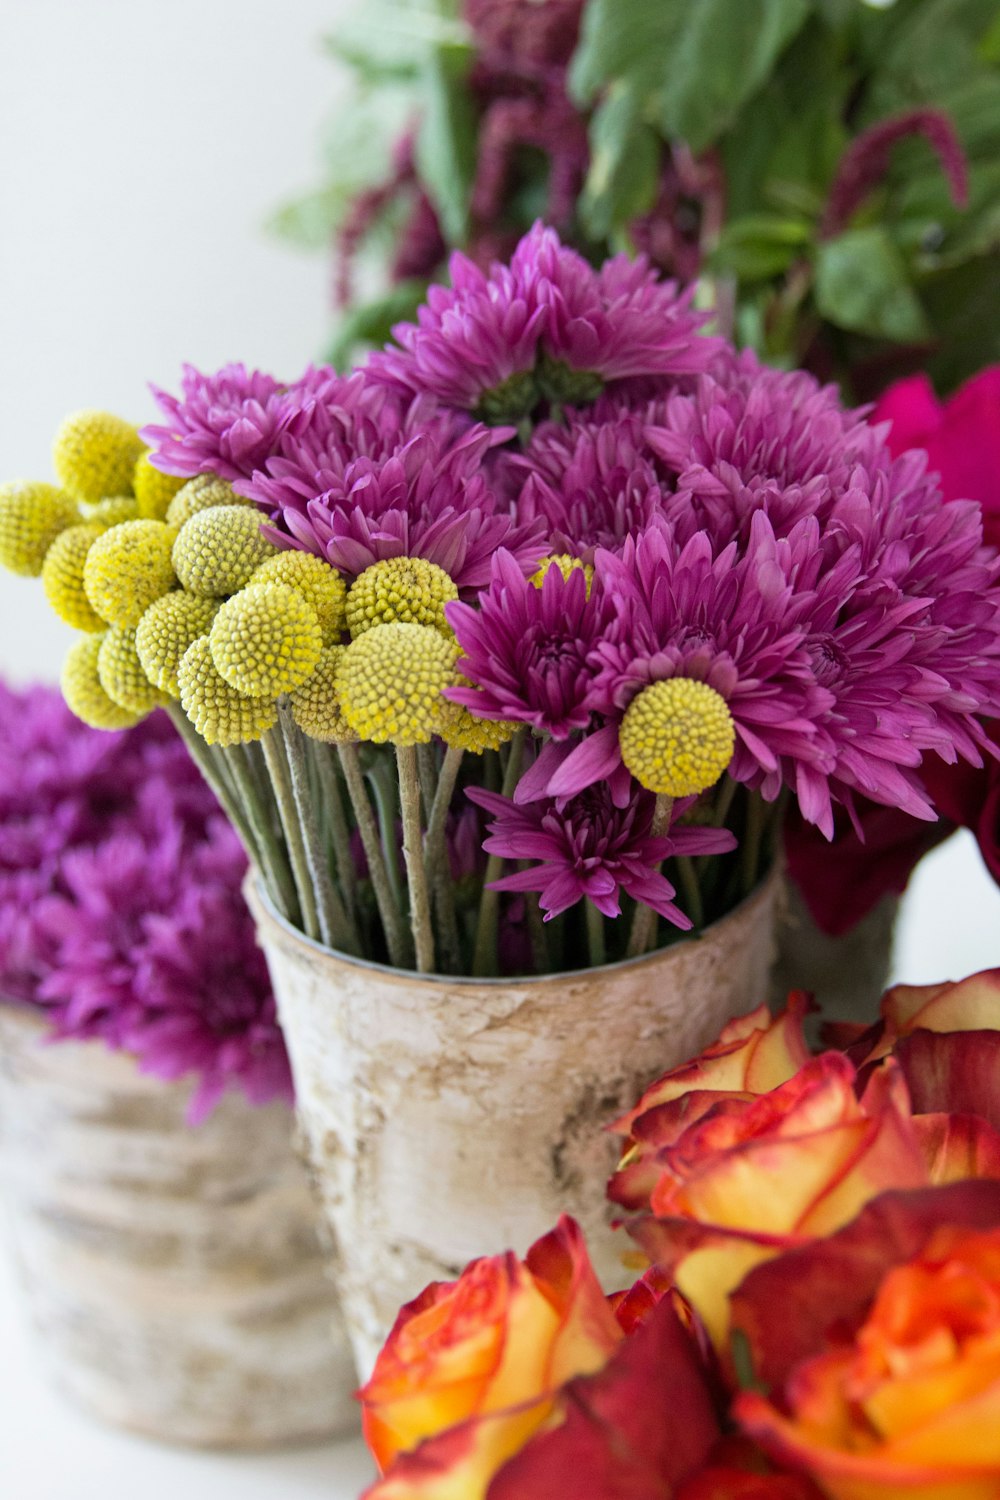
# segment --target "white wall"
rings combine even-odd
[[[261,223],[281,200],[310,185],[318,170],[318,138],[336,83],[336,71],[319,46],[348,0],[0,0],[0,478],[50,478],[49,444],[62,416],[81,406],[106,407],[138,421],[153,415],[146,380],[176,386],[182,359],[210,368],[238,358],[285,375],[296,372],[320,350],[328,330],[327,265],[264,236]],[[47,610],[37,582],[0,575],[0,672],[8,677],[54,679],[71,634]]]

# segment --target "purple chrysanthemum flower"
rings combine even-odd
[[[250,478],[276,450],[280,435],[313,405],[329,383],[336,379],[333,370],[310,367],[300,380],[287,387],[261,371],[247,371],[242,363],[233,363],[208,376],[189,364],[183,367],[181,399],[152,385],[152,392],[167,421],[145,425],[139,434],[152,448],[151,461],[164,472],[187,477],[209,472],[229,481]]]
[[[509,892],[537,891],[547,921],[587,897],[606,917],[619,917],[622,892],[649,907],[684,931],[693,923],[674,903],[675,889],[660,871],[661,862],[674,855],[720,854],[735,848],[735,839],[728,830],[674,825],[664,838],[650,833],[655,799],[635,786],[624,807],[617,805],[609,785],[602,783],[567,799],[534,800],[520,805],[480,788],[467,789],[467,796],[494,816],[484,849],[508,859],[533,861],[531,868],[516,871],[492,883],[491,889]]]
[[[367,367],[373,377],[404,393],[430,392],[446,405],[472,412],[488,421],[513,421],[533,411],[541,399],[579,404],[595,400],[606,384],[639,378],[673,379],[705,370],[721,344],[699,332],[706,318],[690,309],[690,295],[659,279],[644,259],[614,258],[598,271],[561,243],[555,231],[537,223],[516,248],[508,266],[494,264],[486,274],[459,255],[451,257],[451,288],[432,287],[416,324],[402,323],[392,330],[398,344],[372,356]]]
[[[494,560],[490,588],[480,595],[476,608],[462,603],[447,605],[446,614],[464,654],[458,668],[473,686],[447,690],[447,696],[485,718],[517,721],[545,731],[559,741],[590,723],[591,709],[588,698],[592,675],[587,660],[602,638],[608,620],[599,594],[590,593],[583,568],[574,568],[565,579],[558,567],[550,567],[540,588],[526,579],[514,556],[502,550]]]
[[[402,398],[358,375],[338,386],[335,400],[318,401],[309,417],[282,439],[281,450],[242,490],[268,509],[272,522],[264,531],[276,542],[316,553],[351,577],[384,558],[406,555],[426,558],[446,570],[461,590],[479,588],[488,581],[492,556],[502,546],[513,552],[523,570],[532,571],[545,551],[541,524],[517,526],[507,503],[491,486],[483,462],[491,447],[508,436],[507,431],[472,424],[438,408],[429,398]]]

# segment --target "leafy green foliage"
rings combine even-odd
[[[911,285],[905,260],[882,225],[874,225],[852,230],[817,245],[815,292],[819,313],[838,327],[871,335],[879,335],[898,342],[920,342],[928,336],[929,328],[920,303]]]

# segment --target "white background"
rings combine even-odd
[[[259,227],[275,205],[315,179],[319,129],[330,108],[337,77],[318,45],[350,0],[0,0],[0,478],[49,478],[49,444],[62,415],[80,406],[107,407],[139,421],[152,415],[145,380],[175,386],[183,359],[210,368],[236,358],[288,376],[321,349],[328,329],[328,267],[267,240]],[[261,1457],[214,1457],[159,1448],[91,1426],[46,1390],[37,1372],[9,1268],[0,1261],[0,1492],[5,1500],[107,1500],[139,1493],[146,1500],[278,1500],[351,1500],[365,1481],[368,1467],[358,1444]],[[959,975],[1000,962],[1000,895],[985,876],[970,839],[962,835],[925,861],[904,914],[895,973],[917,983]],[[0,576],[0,671],[10,679],[55,678],[70,636],[45,607],[37,581]]]

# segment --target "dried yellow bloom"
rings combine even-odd
[[[450,705],[440,696],[444,688],[456,684],[455,664],[460,648],[433,627],[407,623],[390,623],[364,632],[346,648],[337,670],[336,685],[345,718],[360,738],[378,743],[390,742],[405,746],[428,742],[439,732]]]
[[[79,510],[71,498],[51,484],[32,481],[21,481],[0,485],[0,565],[17,574],[37,577],[41,572],[48,549],[60,532],[80,521]]]
[[[702,681],[679,677],[650,684],[633,699],[623,718],[619,734],[623,762],[644,788],[675,797],[696,795],[714,784],[728,767],[735,747],[735,730],[730,710],[721,695]]]
[[[145,448],[135,426],[110,413],[96,410],[83,410],[68,416],[58,429],[53,448],[53,459],[56,475],[69,494],[79,501],[95,503],[106,496],[119,496],[130,492],[136,463]]]
[[[324,646],[338,642],[344,628],[346,587],[340,574],[320,557],[297,550],[280,551],[256,569],[251,582],[256,583],[280,583],[295,589],[315,610],[322,633]]]
[[[236,493],[228,482],[209,473],[194,477],[183,484],[171,501],[166,516],[167,523],[180,527],[194,515],[203,510],[222,505],[235,505],[254,508],[254,502]]]
[[[336,685],[336,675],[346,649],[343,645],[336,644],[323,649],[315,669],[302,685],[291,694],[290,702],[293,718],[304,733],[316,740],[329,743],[348,743],[356,740],[357,736],[344,717]]]
[[[224,597],[234,594],[247,584],[258,566],[278,550],[260,532],[261,515],[254,509],[228,504],[198,511],[181,528],[173,548],[173,564],[184,589],[204,597]]]
[[[242,695],[272,699],[299,686],[315,668],[322,649],[322,637],[316,613],[298,592],[282,584],[251,583],[221,606],[210,631],[212,657],[222,677]]]
[[[178,670],[181,659],[192,644],[208,632],[219,606],[218,600],[202,598],[180,591],[174,591],[155,601],[144,613],[136,630],[136,649],[145,674],[155,686],[175,699],[180,697]]]
[[[164,473],[153,465],[147,451],[139,456],[134,468],[132,483],[139,517],[165,521],[169,506],[178,492],[187,483],[184,478]]]
[[[73,644],[65,659],[61,676],[61,690],[68,707],[81,720],[92,728],[106,730],[117,730],[129,727],[139,722],[143,715],[126,710],[110,698],[101,683],[98,674],[98,660],[104,637],[97,635],[89,635]]]
[[[155,687],[147,677],[137,653],[134,630],[117,627],[112,627],[103,635],[97,661],[98,676],[102,687],[113,701],[133,713],[144,714],[168,701],[167,696]]]
[[[88,599],[97,613],[111,625],[133,629],[152,602],[177,585],[171,555],[176,532],[162,522],[150,520],[135,520],[122,523],[109,529],[91,546],[84,569],[84,585]]]
[[[347,624],[353,639],[376,626],[397,622],[431,626],[446,634],[452,635],[444,614],[445,605],[458,598],[458,589],[449,575],[436,565],[422,558],[399,557],[379,561],[363,571],[348,592],[346,608]]]
[[[86,523],[70,527],[58,535],[46,554],[41,576],[46,597],[57,616],[74,628],[88,632],[103,631],[107,624],[94,611],[85,593],[83,578],[84,565],[91,546],[103,534],[100,525]]]
[[[181,703],[188,717],[208,744],[226,746],[258,740],[277,722],[277,708],[273,701],[243,697],[221,677],[212,658],[209,636],[205,635],[190,646],[181,661],[178,671]]]

